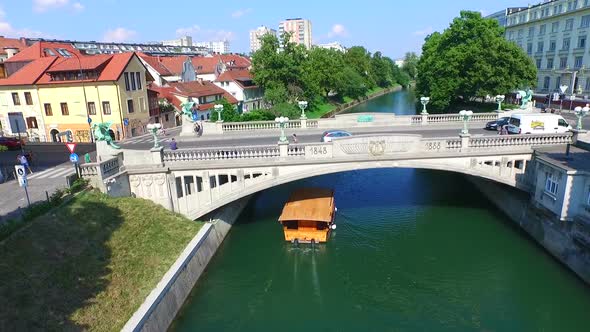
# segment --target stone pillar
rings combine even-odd
[[[242,189],[245,188],[245,184],[244,173],[243,169],[239,169],[238,171],[237,169],[237,184],[238,188]]]
[[[157,165],[159,166],[163,166],[163,147],[157,147],[159,148],[154,148],[150,149],[152,163]]]
[[[466,151],[469,147],[469,140],[471,136],[470,134],[464,134],[462,133],[459,135],[461,139],[461,149],[462,151]]]
[[[589,138],[587,137],[588,131],[583,129],[579,130],[577,129],[573,129],[571,130],[573,134],[572,141],[573,141],[572,144],[576,144],[578,140],[583,140]]]
[[[289,143],[288,141],[284,142],[280,142],[280,140],[278,143],[279,147],[280,157],[283,158],[287,157],[288,155],[288,147]]]
[[[428,124],[428,114],[426,113],[427,114],[423,114],[421,115],[422,119],[421,124],[424,125]]]
[[[306,129],[307,127],[307,118],[302,118],[300,119],[301,123],[301,129]]]
[[[182,124],[180,136],[195,136],[196,134],[194,131],[194,123],[189,121],[186,117],[187,116],[183,116],[182,119]]]
[[[202,174],[203,178],[203,184],[202,182],[203,187],[204,188],[202,189],[207,191],[208,204],[212,203],[212,190],[210,180],[210,176],[208,171],[204,171]]]
[[[99,163],[99,162],[107,160],[117,156],[121,151],[120,149],[116,149],[108,145],[106,141],[96,141],[97,162]]]

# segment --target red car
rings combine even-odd
[[[16,138],[8,137],[0,137],[0,145],[5,146],[9,149],[18,149],[22,147],[20,146],[25,144]]]

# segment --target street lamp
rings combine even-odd
[[[497,95],[496,97],[495,95],[495,100],[497,104],[498,102],[498,109],[496,110],[500,111],[502,110],[501,107],[501,103],[505,100],[505,96],[503,95]]]
[[[224,106],[220,104],[216,104],[214,107],[214,109],[217,113],[218,111],[218,118],[217,122],[223,122],[221,115],[221,111],[222,113]]]
[[[423,110],[422,110],[421,114],[427,115],[428,113],[426,107],[427,104],[429,103],[430,99],[429,97],[421,97],[420,100],[423,106]]]
[[[77,58],[79,65],[80,77],[81,85],[83,89],[84,100],[84,104],[86,109],[87,120],[90,128],[89,129],[90,136],[91,142],[94,142],[92,131],[92,126],[91,122],[92,122],[89,112],[88,105],[85,88],[83,80],[83,72],[80,57],[74,52],[69,52],[72,54]]]
[[[459,114],[463,122],[463,128],[461,132],[461,134],[466,135],[468,134],[467,122],[468,122],[473,114],[474,113],[470,110],[463,110],[459,112]]]
[[[305,111],[306,107],[307,109],[308,103],[307,101],[300,101],[299,100],[298,105],[301,110],[301,114],[300,119],[306,119]]]
[[[154,144],[153,149],[156,149],[160,147],[158,138],[157,137],[157,131],[161,128],[161,124],[159,123],[151,123],[147,125],[147,129],[150,130],[153,136],[154,140]]]
[[[577,124],[577,130],[582,130],[582,119],[587,115],[590,110],[589,104],[586,104],[586,106],[582,108],[583,107],[577,106],[574,110],[574,112],[578,119]]]
[[[560,85],[560,90],[563,95],[565,95],[566,90],[567,92],[568,86],[566,85]],[[560,112],[563,108],[563,98],[560,97]]]
[[[275,121],[279,126],[281,130],[281,135],[279,139],[279,143],[283,143],[287,142],[287,139],[285,135],[284,129],[289,120],[289,118],[281,116],[282,117],[279,117],[275,118]]]

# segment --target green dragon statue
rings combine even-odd
[[[116,149],[120,149],[120,146],[119,146],[114,143],[112,138],[109,133],[109,129],[112,123],[113,122],[107,122],[103,123],[95,123],[91,126],[94,131],[94,135],[95,141],[106,141],[108,145]]]
[[[527,107],[528,102],[532,101],[533,93],[533,92],[529,87],[526,91],[520,90],[517,92],[520,94],[521,98],[521,104],[520,109],[526,109]]]
[[[186,116],[186,117],[190,122],[194,122],[192,111],[196,105],[197,104],[190,99],[187,100],[187,101],[181,104],[182,112],[182,114]]]

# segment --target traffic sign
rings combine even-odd
[[[90,117],[89,116],[87,120],[90,125],[92,122],[92,118]]]
[[[124,118],[123,121],[124,126],[128,126],[129,124],[129,119],[128,118]]]
[[[72,153],[70,156],[70,161],[73,163],[78,163],[79,159],[78,155],[76,153]]]
[[[15,165],[15,168],[19,184],[22,187],[26,187],[27,185],[26,170],[24,165]]]
[[[557,93],[553,93],[553,101],[559,101],[559,94]]]
[[[70,152],[71,153],[73,154],[76,146],[76,143],[65,143],[66,146]]]

